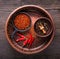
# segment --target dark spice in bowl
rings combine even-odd
[[[50,20],[51,19],[49,19],[45,17],[42,17],[40,18],[35,22],[34,29],[38,36],[43,37],[45,37],[51,34],[52,30],[52,24]]]

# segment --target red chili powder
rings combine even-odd
[[[20,14],[16,16],[14,22],[15,25],[18,29],[23,30],[27,28],[27,26],[28,28],[30,24],[30,20],[29,16],[28,16],[25,14]]]

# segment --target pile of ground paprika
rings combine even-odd
[[[14,24],[19,30],[23,30],[27,28],[28,26],[29,28],[30,23],[30,19],[28,15],[22,13],[22,14],[17,15],[14,20]]]

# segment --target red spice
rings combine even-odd
[[[21,34],[17,33],[19,37],[20,36],[21,37],[17,39],[16,42],[23,41],[24,41],[23,44],[23,46],[27,46],[25,45],[29,44],[29,48],[31,46],[34,40],[34,39],[30,33],[29,37],[30,38],[28,38]]]
[[[30,24],[30,19],[27,15],[22,13],[22,14],[17,15],[14,21],[15,26],[19,29],[22,30],[26,29]]]
[[[23,41],[25,39],[23,38],[18,38],[16,41],[16,42]]]
[[[28,40],[26,40],[23,42],[23,46],[26,46],[28,44]]]
[[[24,35],[17,33],[17,35],[21,38],[19,38],[15,41],[17,42],[25,40],[26,37]]]

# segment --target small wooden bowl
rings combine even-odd
[[[34,29],[37,35],[38,36],[42,38],[49,36],[52,32],[53,28],[52,25],[53,27],[53,25],[49,18],[44,17],[40,17],[35,23],[34,25]],[[45,22],[47,24],[45,25],[49,27],[48,28],[45,34],[41,31],[39,27],[38,28],[39,24],[37,24],[42,22]],[[43,24],[43,26],[44,26],[44,25]],[[42,33],[44,34],[41,34]]]
[[[22,6],[14,10],[9,16],[6,22],[5,31],[7,39],[11,46],[17,51],[24,54],[34,54],[42,51],[48,47],[52,41],[54,37],[55,27],[54,29],[54,24],[53,20],[51,16],[46,10],[39,6],[33,5],[25,5],[23,6]],[[13,17],[20,13],[21,12],[25,12],[30,14],[32,23],[32,26],[29,32],[31,32],[35,38],[35,42],[34,40],[33,44],[30,49],[26,48],[24,48],[13,40],[12,38],[11,40],[11,35],[15,29],[13,27],[11,24],[12,20],[11,17]],[[49,18],[52,23],[52,25],[53,29],[51,34],[47,37],[42,39],[39,37],[38,37],[35,35],[33,27],[35,22],[37,21],[37,18],[38,20],[41,16],[44,17],[45,17]],[[39,39],[40,39],[40,40],[39,41]]]
[[[14,19],[15,20],[14,18],[17,16],[12,16],[11,18],[13,19],[12,22],[13,27],[18,31],[20,32],[24,32],[28,31],[31,27],[31,19],[28,13],[24,12],[22,12],[16,15],[22,14],[26,15],[29,19],[30,23],[28,27],[27,28],[22,30],[17,28],[14,23]]]

